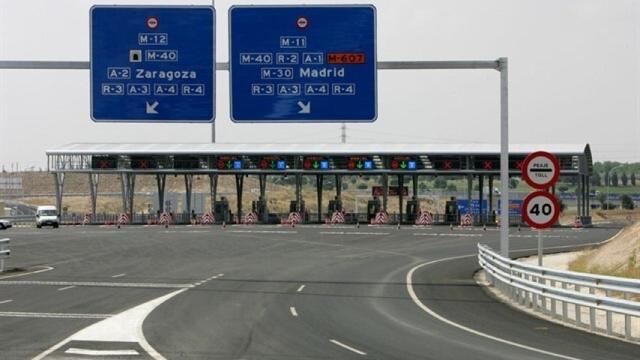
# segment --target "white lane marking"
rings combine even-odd
[[[88,349],[70,348],[65,351],[65,354],[79,355],[92,356],[133,356],[140,355],[138,351],[134,350],[94,350]]]
[[[225,275],[223,273],[219,273],[217,276],[217,277],[221,277]]]
[[[418,298],[413,288],[412,278],[415,271],[423,267],[442,262],[459,259],[478,256],[476,254],[472,254],[470,255],[466,255],[444,258],[417,265],[408,272],[406,276],[406,282],[407,290],[414,303],[424,311],[433,317],[447,324],[472,334],[496,341],[502,343],[545,355],[556,357],[568,360],[581,360],[581,359],[551,352],[517,343],[478,331],[457,323],[445,318],[429,308]]]
[[[10,300],[6,300],[0,301],[0,305],[3,304],[9,303],[13,301],[14,300],[8,299]]]
[[[123,283],[101,282],[82,282],[60,281],[0,281],[0,286],[5,285],[34,285],[57,286],[72,286],[70,285],[79,286],[104,287],[138,288],[176,289],[185,288],[189,288],[195,286],[192,284],[175,284],[153,283]]]
[[[13,317],[36,318],[58,318],[81,319],[104,319],[108,318],[112,316],[111,314],[86,314],[64,313],[48,313],[26,312],[0,312],[0,317]]]
[[[291,231],[273,230],[228,230],[227,233],[252,233],[273,234],[296,234],[299,232],[295,231]]]
[[[297,290],[297,292],[302,292],[306,285],[304,285],[304,284],[300,286]]]
[[[297,317],[298,315],[298,314],[295,307],[291,306],[293,307],[290,307],[290,311],[292,315],[292,316]]]
[[[346,231],[321,231],[320,234],[325,235],[390,235],[390,233],[374,232],[366,232]]]
[[[0,277],[0,282],[5,279],[13,278],[18,277],[40,273],[47,271],[53,270],[55,268],[48,266],[47,266],[43,269],[42,269],[25,273],[17,274],[16,275],[4,276]]]
[[[413,233],[413,236],[419,236],[440,237],[481,237],[484,235],[480,234],[476,234],[452,233]]]
[[[330,339],[329,341],[334,344],[344,348],[362,356],[366,355],[366,353],[362,351],[347,345],[338,341],[334,339]]]
[[[71,341],[114,342],[134,342],[139,343],[149,356],[156,360],[166,360],[163,356],[156,351],[147,341],[143,334],[142,325],[144,320],[153,310],[166,301],[189,289],[185,288],[170,293],[137,306],[89,326],[77,332],[33,358],[33,360],[41,360]]]
[[[74,288],[77,286],[75,285],[72,285],[68,286],[57,289],[57,291],[63,291]]]
[[[126,273],[123,273],[119,274],[111,276],[113,278],[118,278],[123,277],[127,274]]]

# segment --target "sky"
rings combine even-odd
[[[640,0],[383,0],[369,2],[377,8],[377,61],[428,60],[492,60],[502,57],[509,57],[509,134],[511,143],[538,144],[591,144],[595,161],[611,160],[625,162],[640,162]],[[201,143],[211,142],[211,124],[145,124],[95,123],[90,119],[89,70],[0,70],[0,165],[9,170],[18,163],[21,169],[46,167],[45,151],[72,142],[156,142]],[[499,72],[490,70],[378,70],[378,121],[366,124],[347,124],[347,143],[499,143]],[[0,60],[89,60],[89,8],[95,4],[211,4],[211,1],[169,1],[1,0],[0,5]],[[216,143],[340,143],[340,124],[238,124],[231,121],[229,115],[229,73],[218,71],[216,88]],[[329,4],[325,1],[226,1],[216,0],[216,55],[218,63],[228,61],[227,11],[232,4]],[[355,3],[335,0],[331,4]]]

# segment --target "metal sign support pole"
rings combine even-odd
[[[538,229],[537,231],[538,243],[538,266],[543,266],[543,243],[542,230]]]
[[[500,241],[500,252],[503,257],[509,258],[509,186],[509,163],[508,159],[509,153],[508,126],[508,58],[499,58],[500,84],[500,102],[501,106],[500,115],[500,141],[501,145],[500,164],[501,193],[500,198],[501,202]]]

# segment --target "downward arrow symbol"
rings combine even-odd
[[[310,114],[311,112],[311,103],[310,101],[305,104],[304,102],[300,101],[298,101],[297,104],[300,108],[301,109],[297,112],[300,114]]]
[[[158,114],[157,110],[156,112],[156,108],[159,104],[158,101],[154,101],[151,105],[149,102],[146,102],[146,113],[149,114]]]

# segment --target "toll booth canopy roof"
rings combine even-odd
[[[366,155],[370,154],[383,155],[500,155],[500,144],[390,144],[386,143],[374,144],[351,143],[347,144],[280,144],[276,143],[266,144],[214,143],[189,143],[185,144],[171,143],[73,143],[45,151],[47,155]],[[535,151],[542,150],[550,152],[558,156],[585,156],[591,163],[591,152],[588,144],[511,144],[508,149],[510,154],[525,155]]]

